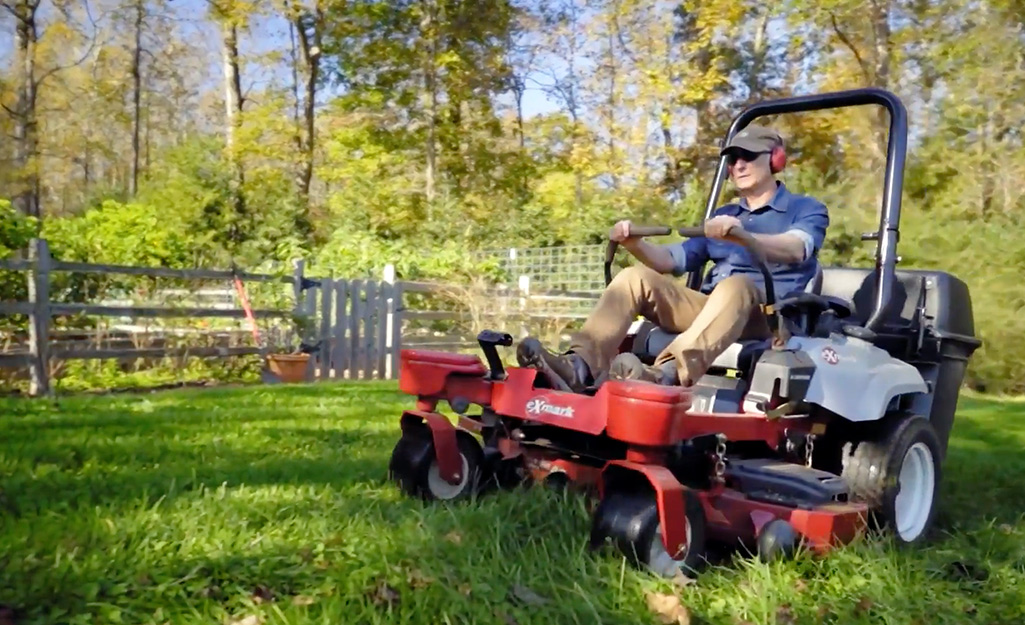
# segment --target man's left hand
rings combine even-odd
[[[708,220],[704,224],[705,237],[719,239],[725,239],[731,229],[744,230],[740,220],[735,217],[726,215],[721,215]]]

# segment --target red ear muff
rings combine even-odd
[[[782,146],[775,146],[771,152],[770,157],[770,169],[772,173],[777,173],[781,171],[785,168],[787,157],[785,150]]]

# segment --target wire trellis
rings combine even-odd
[[[501,267],[513,280],[518,280],[520,276],[529,276],[531,290],[558,291],[570,291],[600,293],[604,288],[603,266],[605,249],[605,245],[570,245],[564,246],[529,248],[487,249],[475,253],[480,258],[490,258],[498,260]]]

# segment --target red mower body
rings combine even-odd
[[[685,388],[634,381],[607,380],[593,395],[558,391],[538,385],[539,371],[523,368],[509,368],[500,380],[491,379],[488,367],[476,356],[408,349],[401,351],[399,389],[417,398],[417,410],[406,411],[402,416],[403,429],[426,426],[432,436],[439,477],[454,485],[463,479],[456,437],[492,428],[502,460],[521,462],[526,474],[539,481],[556,475],[569,483],[596,491],[600,498],[615,485],[643,481],[655,494],[664,549],[677,554],[688,542],[685,506],[688,498],[698,501],[708,537],[728,542],[757,540],[763,526],[778,518],[789,523],[809,547],[821,551],[848,541],[865,528],[868,507],[861,503],[833,502],[812,506],[797,506],[753,498],[728,485],[728,480],[714,477],[705,487],[687,486],[666,464],[678,445],[699,437],[725,437],[720,440],[762,443],[774,450],[783,444],[786,434],[822,432],[825,425],[808,418],[771,419],[761,414],[711,414],[691,412],[691,393]],[[565,448],[529,444],[518,439],[521,428],[539,426],[573,434],[579,439],[607,444],[612,451],[598,456]],[[438,401],[446,401],[462,414],[457,425],[436,411]],[[469,404],[482,407],[482,416],[467,416]]]

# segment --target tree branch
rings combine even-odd
[[[868,71],[865,63],[859,52],[853,43],[841,29],[837,21],[836,14],[830,11],[830,16],[833,28],[836,34],[846,46],[854,55],[865,79],[871,82],[872,78]]]
[[[99,36],[95,21],[90,10],[88,0],[83,0],[86,13],[93,28],[92,36],[88,48],[79,60],[69,65],[63,66],[56,66],[45,72],[34,80],[34,88],[38,89],[48,78],[59,72],[79,66],[92,54],[96,46]]]

